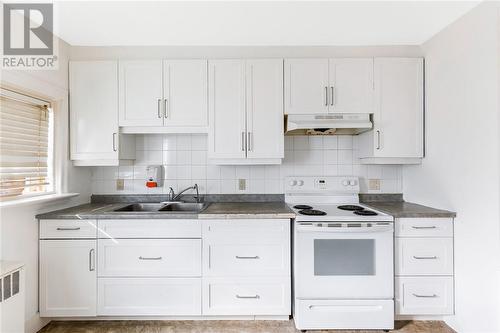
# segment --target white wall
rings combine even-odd
[[[63,192],[74,192],[81,193],[80,197],[49,203],[40,203],[24,204],[20,206],[4,207],[0,208],[0,260],[19,260],[25,264],[26,280],[26,306],[25,310],[26,318],[26,333],[36,332],[49,321],[45,319],[40,319],[38,312],[38,222],[34,219],[35,214],[76,205],[84,202],[88,202],[90,193],[89,179],[91,174],[86,168],[73,168],[68,158],[68,109],[67,90],[69,45],[59,40],[59,70],[18,71],[2,70],[1,85],[21,90],[44,98],[55,99],[56,103],[55,114],[55,142],[56,146],[55,166],[57,170],[58,184]]]
[[[499,159],[500,152],[499,135],[499,63],[498,3],[489,2],[479,6],[439,33],[423,45],[426,62],[426,116],[427,156],[420,166],[404,166],[403,171],[404,195],[407,200],[456,211],[455,230],[456,316],[446,318],[447,323],[459,332],[500,332],[500,268]]]

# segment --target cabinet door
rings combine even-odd
[[[208,122],[207,80],[207,60],[168,60],[164,62],[164,97],[165,119],[164,123],[166,127],[171,127],[175,128],[182,127],[206,127]]]
[[[392,157],[409,158],[414,157],[418,158],[423,156],[423,58],[376,58],[374,71],[375,79],[375,104],[374,127],[374,157]]]
[[[40,240],[40,317],[95,316],[96,312],[96,260],[95,256],[96,240]]]
[[[328,59],[285,59],[285,114],[319,114],[328,112],[329,97],[328,86]]]
[[[329,79],[330,83],[329,92],[329,112],[338,113],[373,113],[373,58],[341,58],[339,59],[331,59],[329,65]]]
[[[246,96],[247,112],[247,158],[284,158],[284,152],[283,87],[283,61],[279,59],[246,60],[246,88],[247,92]]]
[[[118,64],[120,69],[119,76],[119,126],[163,126],[163,107],[162,60],[154,60],[152,61],[122,61]]]
[[[245,69],[244,62],[240,60],[215,60],[209,62],[209,124],[208,147],[208,158],[246,158],[245,106]]]
[[[90,160],[94,159],[111,160],[118,160],[118,152],[118,66],[116,61],[74,61],[69,64],[70,74],[69,80],[70,98],[71,160]]]

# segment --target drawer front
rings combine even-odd
[[[163,316],[176,315],[201,315],[201,278],[98,278],[98,295],[97,314],[102,316],[113,315],[119,316],[124,315],[159,315]]]
[[[394,326],[394,304],[392,300],[317,300],[297,299],[295,303],[294,317],[295,325],[299,330],[314,329],[331,329],[333,322],[336,327],[344,329],[392,329]]]
[[[97,238],[97,220],[79,220],[75,219],[67,220],[59,220],[40,220],[40,239],[61,239],[68,238],[66,239],[89,238]]]
[[[204,274],[208,276],[246,276],[250,275],[269,276],[290,276],[290,250],[289,237],[287,240],[262,242],[257,240],[252,243],[246,243],[227,241],[205,241],[204,244]]]
[[[143,219],[134,219],[130,220],[98,220],[99,232],[98,238],[201,238],[201,223],[197,220],[175,220]]]
[[[268,278],[212,278],[204,279],[203,286],[203,315],[290,315],[291,311],[291,287],[289,278]]]
[[[453,275],[453,238],[396,238],[396,275]]]
[[[182,276],[186,277],[191,276],[201,276],[201,240],[197,239],[187,239],[137,240],[133,239],[105,240],[98,240],[98,276],[107,277],[145,277],[156,276],[169,277]]]
[[[253,220],[249,219],[231,220],[227,220],[205,220],[203,224],[203,237],[213,239],[221,239],[225,240],[229,237],[233,239],[282,239],[285,235],[289,238],[290,226],[290,219],[263,219]]]
[[[453,237],[453,218],[398,218],[395,222],[395,233],[396,237]]]
[[[396,305],[396,313],[399,315],[449,315],[454,313],[453,277],[402,277],[396,278],[396,289],[395,293]]]

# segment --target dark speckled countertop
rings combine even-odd
[[[209,219],[230,218],[287,218],[285,219],[295,218],[295,213],[290,209],[286,203],[282,202],[238,202],[234,203],[228,202],[221,202],[219,203],[212,203],[209,207],[199,214],[199,218]]]

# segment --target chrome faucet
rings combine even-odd
[[[196,201],[199,202],[199,191],[198,186],[199,185],[195,184],[194,185],[184,189],[185,190],[180,191],[176,196],[172,187],[170,187],[169,196],[171,201],[175,201],[181,197],[186,191],[191,190],[196,190]]]

